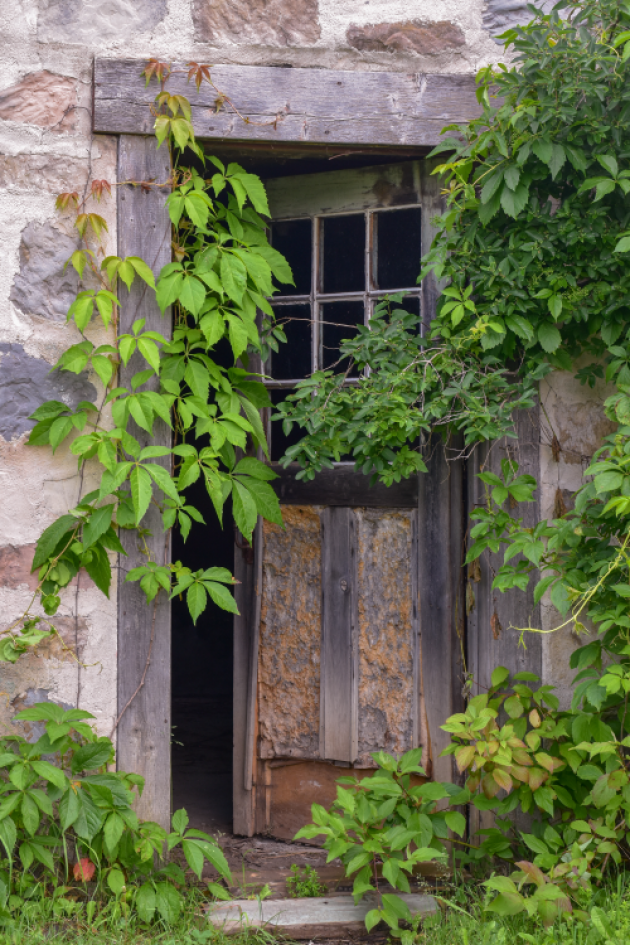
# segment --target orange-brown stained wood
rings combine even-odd
[[[265,792],[265,803],[260,804],[257,811],[256,832],[280,839],[291,840],[302,826],[312,822],[311,804],[316,803],[329,809],[336,797],[338,779],[344,777],[355,777],[360,780],[374,774],[374,770],[339,766],[327,762],[307,761],[259,761],[257,778],[261,792]],[[320,846],[324,840],[322,836],[300,842]],[[412,786],[424,783],[426,779],[413,775],[411,779]]]
[[[369,752],[380,750],[400,754],[413,747],[414,701],[418,699],[414,689],[414,636],[412,624],[412,511],[356,510],[358,587],[359,653],[358,764],[374,765]]]
[[[258,705],[260,741],[259,756],[263,758],[283,757],[314,758],[319,757],[319,728],[320,710],[319,697],[321,618],[321,564],[319,511],[316,507],[282,506],[282,512],[285,528],[264,522],[263,589],[261,613],[258,686]]]

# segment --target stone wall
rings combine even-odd
[[[29,414],[40,400],[54,396],[70,403],[101,387],[94,377],[62,379],[48,372],[62,351],[77,335],[64,321],[76,284],[73,272],[62,267],[73,248],[72,216],[54,212],[55,195],[64,190],[83,192],[91,177],[115,180],[116,139],[91,135],[91,81],[93,56],[149,58],[338,69],[471,73],[502,55],[492,36],[516,19],[527,19],[526,4],[517,0],[409,0],[108,0],[0,0],[0,57],[4,67],[0,76],[0,471],[0,606],[4,622],[18,616],[30,599],[34,584],[29,572],[34,542],[43,529],[90,488],[90,469],[82,481],[73,460],[63,448],[53,458],[48,449],[26,447]],[[108,602],[84,577],[65,591],[58,624],[64,640],[9,668],[3,663],[0,674],[0,731],[5,729],[16,710],[37,700],[52,699],[92,710],[102,731],[109,732],[116,709],[116,594]],[[108,251],[116,251],[116,228],[113,202],[106,199],[99,210],[109,222]]]

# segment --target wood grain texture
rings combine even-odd
[[[423,256],[429,252],[437,231],[432,220],[444,212],[445,202],[441,194],[441,179],[432,173],[442,161],[438,158],[420,162],[421,186],[421,205],[422,209],[421,224],[421,251]],[[431,272],[424,277],[421,286],[421,313],[423,329],[423,334],[427,333],[431,322],[436,313],[436,305],[442,286],[436,279],[435,274]]]
[[[480,114],[473,75],[432,75],[386,72],[350,72],[331,70],[225,65],[217,65],[211,70],[214,82],[250,121],[246,124],[226,103],[216,112],[217,91],[207,84],[203,84],[199,95],[191,94],[184,65],[175,63],[174,68],[183,72],[171,76],[168,87],[171,94],[181,94],[192,100],[195,135],[207,139],[220,138],[358,144],[408,144],[432,146],[438,143],[443,126],[450,122],[465,122]],[[149,109],[158,87],[154,81],[146,88],[141,73],[146,63],[141,60],[96,59],[94,71],[94,97],[93,130],[99,133],[146,134],[152,132],[154,119]]]
[[[475,599],[474,606],[467,619],[467,649],[468,669],[474,678],[473,696],[484,692],[490,687],[492,670],[501,665],[506,667],[513,673],[528,671],[542,677],[542,638],[539,633],[526,636],[526,649],[518,646],[519,634],[514,628],[531,625],[540,627],[540,605],[533,602],[533,590],[536,580],[531,580],[526,592],[514,589],[504,594],[492,589],[493,577],[503,563],[503,552],[492,554],[487,550],[480,559],[480,581],[470,581]],[[519,411],[516,415],[517,440],[505,438],[494,443],[490,450],[487,445],[479,447],[468,463],[468,511],[485,504],[484,484],[475,475],[482,468],[500,474],[500,460],[512,455],[519,463],[521,473],[527,473],[538,478],[540,439],[538,406],[528,411]],[[524,527],[533,527],[540,519],[540,500],[537,492],[534,503],[520,503],[512,514],[524,518]],[[470,821],[471,835],[480,828],[493,826],[493,812],[480,812],[471,806]],[[528,816],[516,813],[512,816],[520,829],[531,830]]]
[[[242,933],[243,929],[250,927],[271,927],[278,931],[283,931],[292,939],[316,941],[317,940],[346,939],[353,933],[360,934],[364,941],[368,940],[365,930],[364,921],[367,912],[377,906],[376,895],[372,893],[356,906],[351,895],[291,900],[267,900],[263,901],[239,900],[214,905],[209,915],[209,923],[227,934]],[[399,895],[414,914],[423,915],[437,913],[439,906],[434,898],[423,894],[404,893]]]
[[[122,717],[117,732],[117,764],[119,769],[142,774],[146,780],[144,793],[137,803],[137,812],[142,818],[155,821],[168,829],[171,810],[171,769],[170,748],[171,726],[171,604],[163,592],[157,597],[155,606],[148,605],[138,583],[125,583],[126,572],[146,561],[136,532],[121,530],[121,541],[128,555],[120,561],[118,593],[118,713],[122,711],[139,684],[145,667],[154,626],[154,643],[145,683]],[[134,186],[122,184],[117,189],[118,251],[120,256],[136,255],[144,259],[156,275],[171,258],[171,227],[165,204],[166,192],[155,189],[145,192]],[[122,135],[119,141],[118,180],[166,179],[169,172],[168,151],[156,149],[156,139]],[[130,332],[133,322],[140,317],[146,318],[146,328],[159,331],[168,338],[171,332],[170,311],[162,318],[152,291],[136,278],[130,292],[119,286],[121,332]],[[152,532],[146,539],[153,560],[163,564],[171,552],[165,540],[160,513],[152,505],[142,524]],[[171,446],[171,430],[159,419],[151,436],[131,422],[129,429],[143,446],[151,444]],[[129,387],[132,376],[147,365],[136,353],[127,365],[119,369],[119,384]],[[170,469],[170,457],[154,460]],[[148,386],[157,389],[159,383],[156,377]]]
[[[416,161],[398,163],[355,169],[334,171],[318,174],[306,174],[268,180],[266,186],[271,216],[275,220],[331,213],[352,212],[408,205],[420,204],[420,174],[421,162]]]
[[[299,468],[291,466],[285,469],[274,463],[272,467],[279,478],[271,482],[281,503],[286,504],[336,506],[346,506],[370,508],[411,509],[417,506],[417,482],[414,478],[393,484],[388,487],[380,483],[370,486],[370,477],[356,472],[351,464],[323,470],[310,481],[296,480],[295,475]]]
[[[326,760],[354,762],[357,756],[358,744],[358,681],[357,600],[358,586],[355,525],[353,511],[348,508],[325,508],[321,515],[322,575],[322,615],[320,705],[320,756]]]
[[[244,550],[235,547],[234,577],[240,582],[235,588],[235,599],[240,614],[234,616],[233,670],[233,830],[236,835],[253,836],[254,822],[251,776],[251,764],[248,765],[248,730],[250,714],[250,687],[251,663],[256,612],[256,553],[259,549],[254,539],[254,559],[249,558]]]
[[[468,618],[468,652],[469,668],[475,679],[474,693],[483,692],[489,687],[492,670],[499,665],[507,667],[512,673],[528,671],[542,675],[542,637],[538,634],[528,634],[526,640],[527,649],[518,646],[519,634],[515,628],[540,625],[540,605],[534,603],[533,594],[535,580],[531,580],[526,592],[514,589],[505,594],[491,589],[494,576],[503,563],[503,551],[495,554],[486,551],[480,560],[481,580],[472,584],[476,604]],[[480,448],[472,458],[468,481],[470,510],[485,503],[484,485],[474,473],[479,471],[482,464],[485,470],[500,473],[500,460],[512,455],[519,463],[519,474],[527,473],[538,478],[539,464],[539,424],[538,407],[526,411],[519,411],[516,418],[517,440],[505,438],[492,445],[492,449]],[[540,500],[537,492],[534,503],[520,503],[512,514],[523,519],[524,527],[533,527],[540,519]],[[492,628],[494,612],[498,621]]]
[[[432,443],[425,458],[429,472],[419,475],[418,515],[418,591],[420,603],[420,681],[424,716],[426,720],[428,742],[425,746],[424,758],[428,773],[435,780],[453,781],[452,759],[438,757],[448,743],[450,736],[439,728],[451,714],[461,710],[462,667],[460,635],[464,636],[462,590],[463,495],[462,466],[460,461],[447,462],[444,448],[440,440]]]

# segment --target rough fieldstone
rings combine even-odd
[[[130,37],[154,28],[165,17],[167,10],[167,0],[86,0],[39,0],[39,11],[37,31],[39,42],[59,42],[65,45],[101,45],[110,40]]]
[[[0,92],[0,118],[13,121],[37,125],[44,128],[54,128],[59,126],[77,104],[77,85],[76,80],[43,70],[26,76],[21,82]]]
[[[51,365],[44,360],[27,355],[21,345],[1,343],[0,348],[0,435],[7,441],[19,436],[34,425],[28,418],[42,402],[49,400],[59,400],[75,408],[80,400],[94,400],[97,391],[85,375],[76,375],[69,372],[51,371]]]
[[[196,41],[213,43],[224,41],[239,44],[253,43],[259,45],[287,46],[313,44],[319,39],[321,32],[318,16],[318,0],[193,0],[193,17]]]
[[[18,155],[0,155],[0,188],[27,191],[36,191],[57,194],[63,192],[81,191],[85,185],[88,172],[87,163],[77,159],[46,154],[20,154]]]
[[[532,18],[532,14],[528,7],[528,0],[487,0],[483,15],[483,27],[495,38],[509,28],[528,23]],[[529,0],[537,7],[547,14],[552,10],[555,0],[543,0],[543,2],[536,2],[536,0]]]
[[[464,32],[456,25],[449,21],[426,22],[413,20],[404,22],[386,23],[363,26],[351,25],[346,32],[346,39],[350,46],[361,51],[376,52],[384,51],[413,53],[423,55],[433,55],[465,44]]]
[[[14,279],[9,298],[24,314],[48,318],[54,321],[65,321],[68,310],[76,295],[79,278],[71,264],[64,270],[64,265],[78,246],[78,242],[63,233],[49,223],[39,224],[32,221],[23,232],[19,250],[20,268]]]

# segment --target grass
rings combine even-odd
[[[630,873],[619,875],[601,890],[596,890],[592,898],[581,902],[581,907],[592,916],[590,924],[570,919],[556,922],[552,928],[545,929],[539,921],[521,914],[513,917],[499,917],[485,910],[482,895],[462,886],[455,887],[444,898],[452,904],[451,908],[445,906],[441,913],[425,919],[418,932],[417,945],[630,945]]]
[[[468,885],[455,886],[443,895],[448,904],[438,915],[427,918],[419,926],[414,945],[630,945],[630,873],[620,875],[603,889],[597,890],[590,901],[581,904],[594,920],[588,925],[572,920],[558,922],[546,931],[538,921],[521,916],[501,918],[485,911],[483,897]],[[154,945],[276,945],[277,939],[267,930],[256,930],[231,936],[209,927],[201,906],[203,899],[192,889],[184,912],[176,924],[170,928],[156,923],[148,927],[132,916],[124,917],[119,903],[113,902],[88,919],[84,908],[77,907],[75,915],[63,915],[58,904],[49,898],[25,903],[10,921],[0,928],[0,945]]]
[[[86,945],[246,945],[275,945],[275,940],[265,929],[229,936],[209,926],[201,905],[206,902],[192,889],[183,912],[176,924],[169,927],[156,921],[148,926],[132,915],[125,917],[119,903],[113,902],[88,919],[83,908],[71,916],[63,915],[50,897],[25,903],[13,918],[0,927],[0,945]]]

